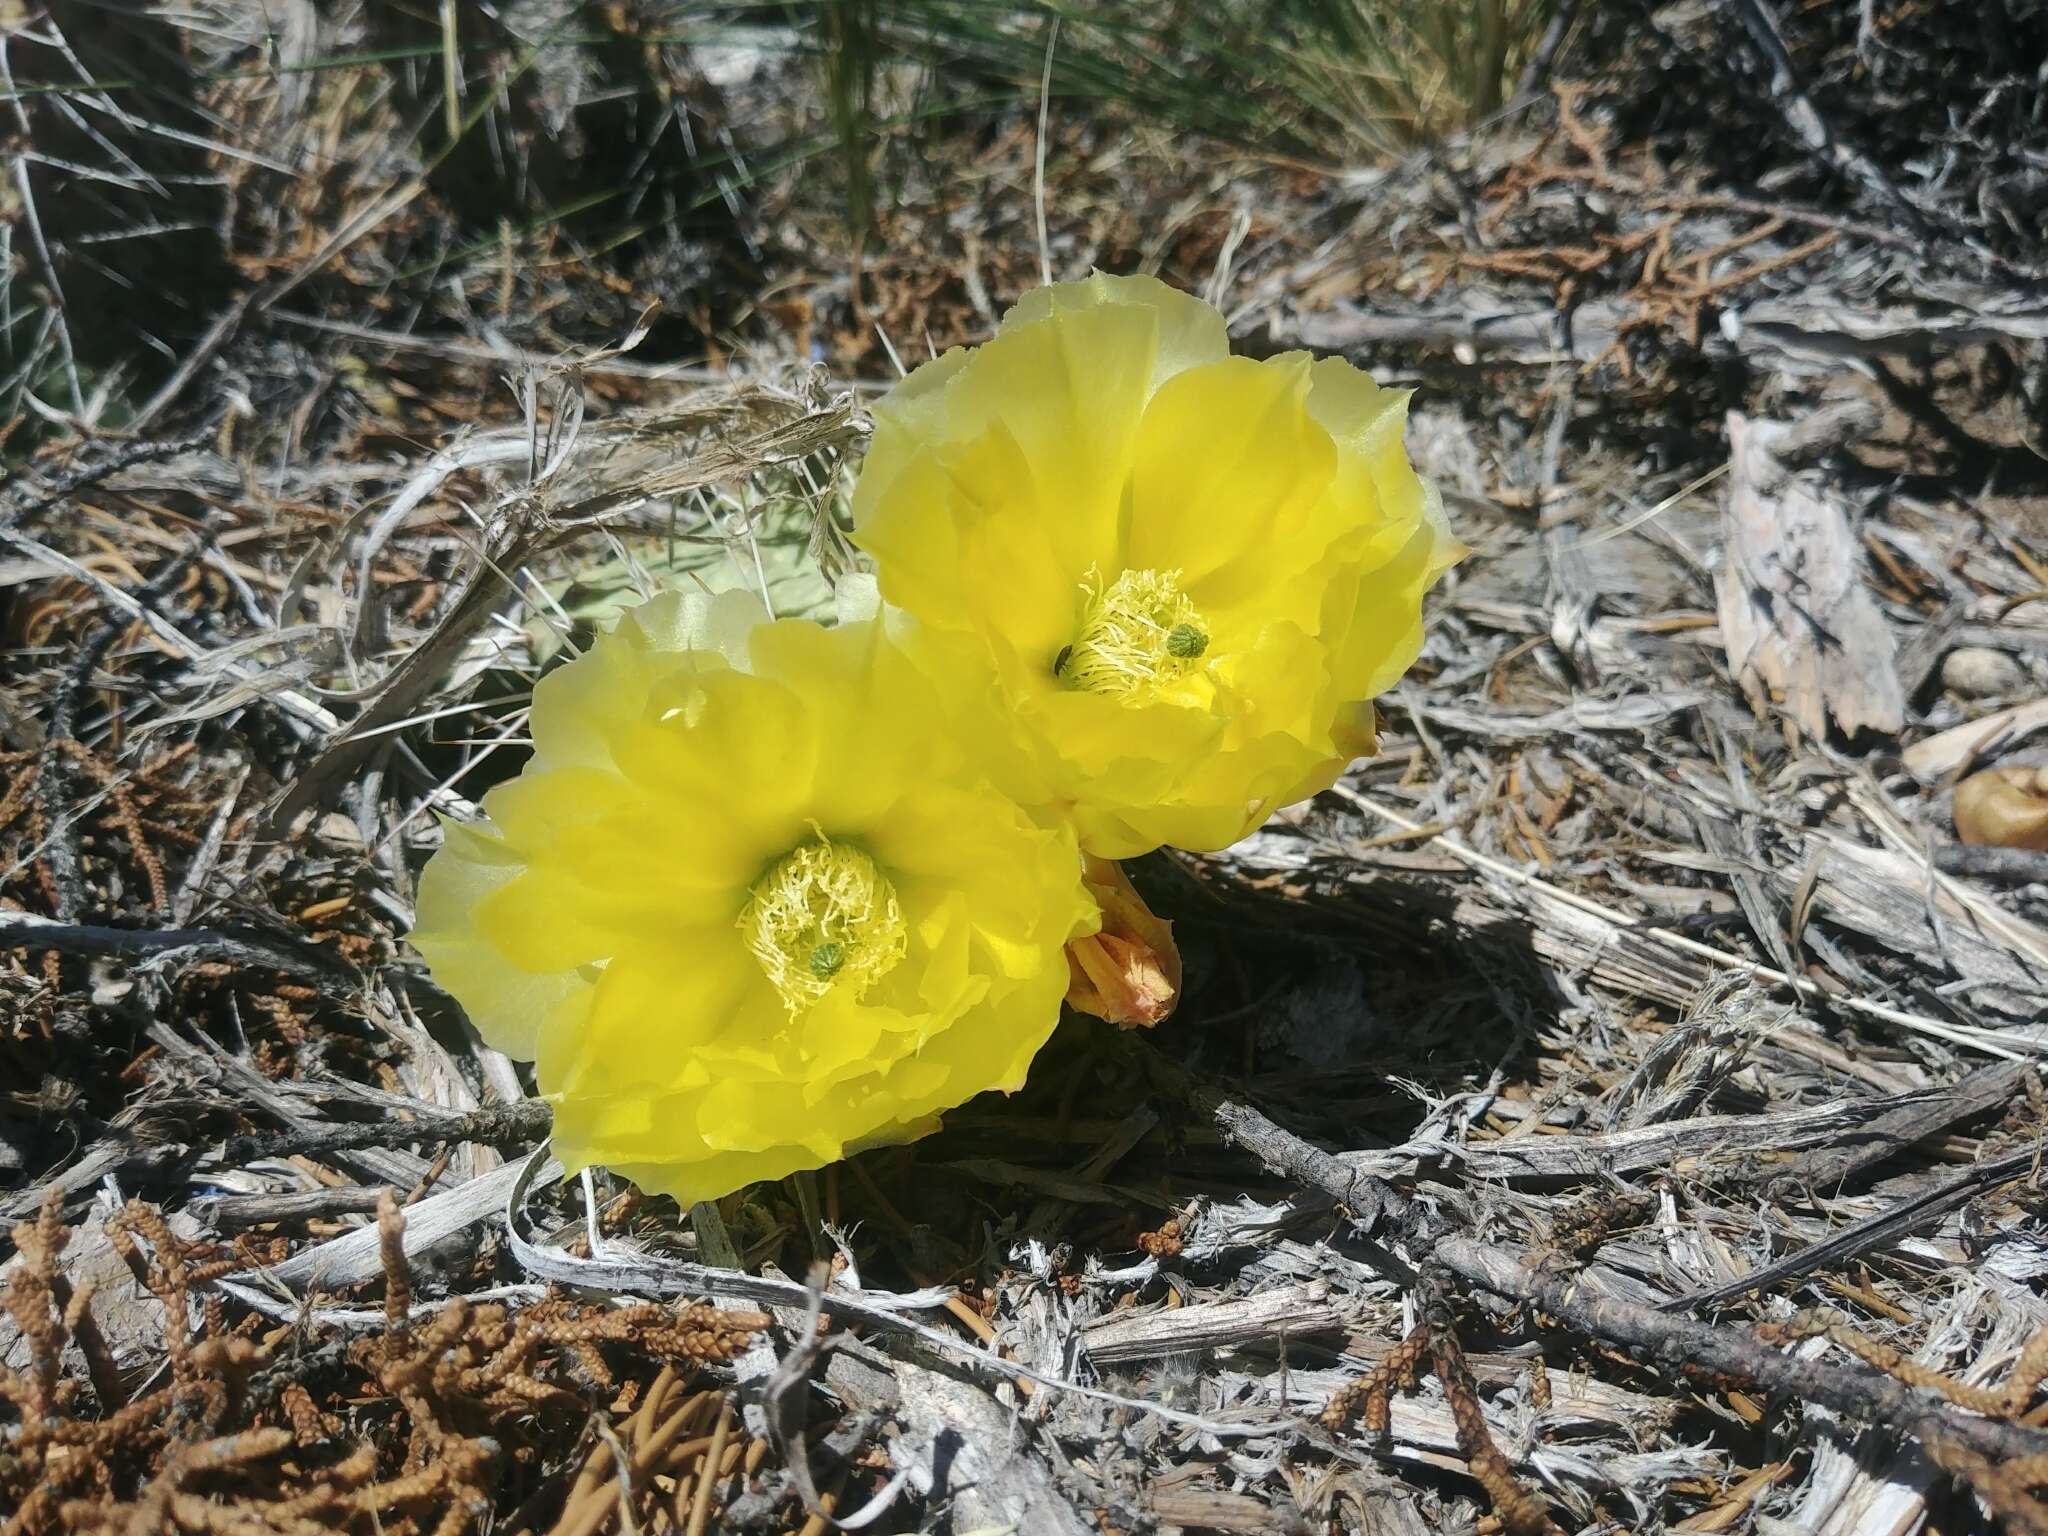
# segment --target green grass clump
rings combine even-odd
[[[995,80],[1037,94],[1051,22],[1061,23],[1050,76],[1053,95],[1122,111],[1169,129],[1209,134],[1241,145],[1324,163],[1383,157],[1470,127],[1500,108],[1556,11],[1555,0],[1208,0],[1148,6],[1107,0],[1047,0],[1037,5],[992,4],[987,0],[815,0],[835,101],[860,96],[852,81],[869,80],[891,62],[921,63],[941,81]]]

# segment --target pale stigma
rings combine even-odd
[[[829,840],[822,833],[781,858],[754,887],[738,919],[739,930],[763,971],[792,1012],[803,1011],[834,988],[844,987],[857,998],[902,960],[907,952],[907,926],[892,885],[865,851]]]
[[[1082,586],[1083,611],[1076,639],[1056,656],[1052,669],[1068,686],[1117,697],[1134,704],[1150,701],[1163,688],[1196,669],[1211,643],[1206,625],[1191,599],[1179,588],[1180,572],[1127,569],[1106,585],[1098,571],[1091,570]]]

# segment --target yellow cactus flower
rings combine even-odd
[[[1293,353],[1261,361],[1230,356],[1223,318],[1211,307],[1149,278],[1097,276],[1028,293],[985,346],[950,352],[915,371],[875,408],[874,438],[854,496],[855,541],[874,558],[882,597],[915,617],[914,648],[1012,793],[1073,819],[1088,852],[1119,859],[1165,844],[1205,850],[1230,844],[1281,806],[1318,792],[1376,744],[1371,699],[1394,682],[1419,653],[1422,595],[1462,551],[1448,533],[1437,496],[1413,471],[1402,444],[1408,394],[1384,390],[1348,362]]]
[[[604,1163],[648,1189],[695,1201],[933,1129],[937,1113],[987,1089],[1015,1090],[1055,1024],[1070,977],[1063,946],[1098,923],[1071,830],[1048,830],[983,780],[941,720],[929,685],[870,617],[826,628],[807,621],[770,621],[757,598],[734,592],[713,599],[669,594],[631,610],[585,654],[544,677],[534,692],[532,759],[517,778],[488,792],[480,822],[452,826],[420,879],[417,946],[490,1043],[535,1065],[540,1088],[554,1106],[556,1148],[568,1168]]]

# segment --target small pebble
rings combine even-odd
[[[1944,687],[1957,695],[1968,698],[2000,697],[2020,691],[2027,680],[2019,663],[2006,652],[1986,647],[1967,646],[1954,649],[1944,659],[1941,670],[1941,680]]]

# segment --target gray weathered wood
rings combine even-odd
[[[1731,459],[1724,527],[1724,559],[1717,578],[1722,636],[1731,669],[1757,704],[1777,701],[1810,737],[1823,738],[1831,720],[1847,735],[1863,730],[1895,733],[1904,721],[1905,702],[1897,671],[1893,636],[1862,579],[1863,558],[1840,494],[1815,477],[1788,470],[1777,458],[1777,444],[1792,428],[1730,412],[1727,419]]]
[[[1032,1444],[1036,1430],[983,1389],[907,1360],[893,1359],[868,1350],[842,1347],[832,1352],[825,1371],[826,1385],[851,1407],[889,1413],[902,1430],[887,1442],[890,1459],[930,1501],[952,1506],[952,1528],[965,1532],[1008,1531],[1048,1536],[1097,1536],[1097,1529],[1060,1488],[1044,1458]]]

